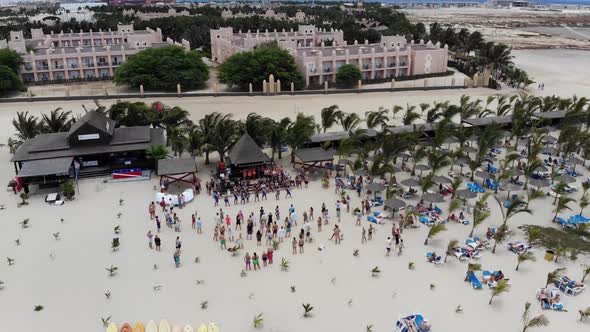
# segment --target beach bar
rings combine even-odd
[[[146,157],[145,150],[151,146],[158,145],[165,145],[164,129],[152,128],[147,126],[127,127],[116,127],[115,121],[98,112],[90,111],[75,122],[68,132],[41,134],[24,142],[17,150],[11,160],[14,164],[17,177],[21,179],[23,184],[57,184],[68,178],[77,176],[82,177],[98,176],[131,170],[154,169],[154,162]]]
[[[229,167],[229,174],[231,178],[254,179],[264,176],[264,171],[270,166],[271,162],[270,158],[265,154],[252,138],[249,134],[243,134],[239,140],[234,145],[228,153],[227,159]]]

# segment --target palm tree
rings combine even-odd
[[[454,253],[455,248],[459,246],[459,241],[455,239],[451,240],[450,240],[447,246],[447,251],[446,249],[444,261],[446,263],[448,256]]]
[[[503,242],[508,236],[507,226],[505,225],[501,225],[497,230],[495,234],[491,237],[494,239],[494,246],[491,253],[495,254],[497,244],[502,244]]]
[[[269,144],[272,150],[272,154],[271,159],[274,163],[275,154],[278,154],[278,159],[282,159],[282,146],[287,143],[287,129],[292,121],[288,117],[284,117],[280,122],[273,121],[271,126],[269,138]]]
[[[589,205],[590,205],[590,201],[587,196],[587,193],[584,193],[580,199],[579,202],[580,210],[579,214],[582,215],[584,209]]]
[[[16,136],[22,141],[24,141],[33,138],[39,134],[41,130],[41,125],[37,117],[30,115],[28,111],[23,112],[17,112],[17,117],[11,121],[17,133]]]
[[[218,152],[220,161],[223,161],[226,153],[231,147],[235,142],[237,138],[237,122],[229,118],[225,118],[216,123],[215,127],[211,133],[211,138],[210,143],[214,148],[215,151]]]
[[[302,304],[302,305],[304,309],[304,314],[303,316],[307,318],[308,316],[309,318],[311,312],[314,308],[311,304],[307,303]]]
[[[565,268],[559,268],[552,271],[547,274],[546,283],[546,287],[550,284],[554,283],[556,281],[561,277],[563,272],[564,272]]]
[[[380,108],[376,111],[371,111],[365,112],[365,121],[367,124],[367,128],[374,129],[379,127],[383,128],[387,126],[387,122],[389,121],[389,117],[387,115],[390,111],[382,107],[378,107]]]
[[[420,114],[414,110],[416,109],[416,106],[415,106],[407,104],[406,109],[404,116],[402,120],[403,125],[408,125],[412,124],[415,120],[420,118]]]
[[[187,133],[188,145],[187,149],[193,157],[200,155],[202,153],[202,149],[206,141],[206,139],[204,135],[198,126],[193,125],[188,129]]]
[[[403,107],[398,105],[394,105],[391,110],[393,114],[392,117],[393,120],[399,112],[403,111]]]
[[[161,145],[154,145],[147,148],[145,152],[147,157],[156,160],[162,159],[166,158],[167,154],[167,151],[165,146]]]
[[[256,315],[253,320],[253,326],[254,328],[258,328],[262,327],[264,319],[262,313],[260,313]]]
[[[490,300],[488,304],[491,305],[494,298],[497,296],[501,295],[501,294],[509,291],[510,290],[510,286],[506,280],[499,280],[495,287],[491,289],[491,295],[492,293]]]
[[[525,309],[522,316],[523,326],[522,332],[526,332],[529,328],[539,327],[543,327],[549,325],[549,321],[546,317],[546,316],[542,314],[538,316],[532,317],[530,315],[529,308],[530,310],[531,303],[527,302],[525,304]]]
[[[582,271],[582,277],[581,282],[583,283],[588,275],[590,275],[590,265],[582,265],[583,270]]]
[[[471,230],[469,236],[469,237],[473,237],[473,235],[475,228],[481,224],[490,216],[490,212],[488,211],[482,211],[475,213],[475,210],[474,212],[473,221]]]
[[[295,150],[305,142],[309,141],[310,137],[315,133],[315,122],[313,116],[307,116],[302,113],[298,113],[295,119],[295,121],[291,122],[287,128],[287,142],[291,149],[291,162],[293,163],[295,160]]]
[[[536,261],[536,258],[532,252],[528,251],[517,255],[517,265],[515,269],[517,272],[519,269],[520,264],[526,261]]]
[[[467,270],[465,278],[464,280],[467,281],[468,279],[468,278],[467,274],[470,272],[476,272],[481,270],[481,264],[477,263],[468,263]]]
[[[442,224],[436,224],[431,227],[430,228],[426,238],[424,242],[424,245],[427,245],[429,240],[430,239],[437,235],[439,233],[443,231],[447,230],[446,225]]]
[[[343,115],[343,112],[339,109],[338,105],[332,105],[330,106],[322,109],[321,112],[321,125],[324,133],[325,133],[327,129],[332,127],[332,126],[338,122]]]
[[[348,114],[343,114],[340,118],[340,123],[343,128],[344,132],[345,131],[351,132],[359,126],[362,121],[358,115],[359,114],[353,113],[346,113]]]
[[[554,223],[559,213],[566,210],[571,210],[571,208],[567,205],[570,203],[576,200],[573,199],[564,195],[561,195],[558,200],[557,206],[556,206],[554,210],[555,214],[553,218]]]
[[[64,111],[63,112],[61,108],[57,108],[48,114],[42,114],[41,127],[41,132],[46,133],[50,133],[65,132],[69,131],[70,127],[74,123],[74,119],[71,116],[71,111]]]
[[[168,142],[173,152],[174,156],[182,157],[183,152],[188,149],[189,141],[186,135],[186,128],[181,128],[175,127],[170,129],[170,134],[168,137]]]
[[[449,154],[439,149],[431,148],[433,149],[429,149],[429,153],[426,157],[431,168],[431,174],[436,175],[440,169],[449,166],[451,163],[449,156]]]
[[[257,145],[261,147],[267,144],[271,129],[274,121],[269,118],[263,117],[255,113],[251,113],[247,116],[245,121],[240,121],[240,128],[243,133],[247,133],[255,141]]]
[[[453,212],[457,210],[461,205],[461,200],[452,198],[449,203],[449,217],[446,219],[448,220]]]
[[[210,163],[209,158],[209,153],[216,149],[212,143],[215,129],[218,123],[229,118],[231,114],[223,115],[217,112],[206,114],[203,118],[199,120],[199,127],[204,138],[204,144],[202,148],[205,155],[205,164],[207,165]]]

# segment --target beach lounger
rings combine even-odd
[[[438,265],[443,263],[443,259],[442,256],[437,255],[433,260],[433,257],[434,253],[432,252],[427,252],[426,255],[425,255],[428,261]]]
[[[513,243],[508,243],[507,246],[508,250],[516,254],[521,254],[532,248],[532,246],[524,244],[523,242],[518,241]]]
[[[484,189],[481,185],[478,184],[480,183],[474,183],[475,189],[476,187],[477,192],[482,193],[486,192],[485,191],[485,187]]]
[[[367,216],[367,220],[370,222],[372,222],[378,224],[382,224],[384,223],[383,220],[372,215],[368,215],[370,216]]]
[[[471,284],[474,289],[482,289],[483,287],[482,283],[479,280],[473,271],[468,271],[467,274],[467,278],[468,280]]]
[[[433,222],[428,218],[424,216],[420,216],[419,219],[419,221],[423,224],[427,226],[431,226],[435,223]]]

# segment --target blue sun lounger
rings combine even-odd
[[[429,226],[434,224],[430,219],[424,216],[420,216],[419,219],[422,224]]]
[[[572,177],[576,177],[581,174],[579,174],[576,172],[572,170],[564,169],[566,170],[564,170],[566,174],[572,176]]]
[[[469,281],[474,289],[482,289],[483,287],[483,285],[482,284],[473,271],[468,271],[467,274],[468,281]]]

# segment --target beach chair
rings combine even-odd
[[[384,223],[382,219],[378,218],[373,215],[369,215],[368,217],[367,215],[367,220],[370,222],[378,224],[382,224]]]
[[[491,178],[486,178],[485,183],[485,184],[488,188],[492,190],[496,190],[498,188],[498,184],[497,182],[490,179]]]
[[[439,207],[435,205],[434,208],[434,212],[438,214],[442,214],[443,211]]]
[[[382,197],[381,196],[377,196],[373,202],[374,206],[382,206],[384,202]]]
[[[468,280],[471,284],[474,289],[482,289],[483,287],[483,285],[482,284],[473,271],[468,271],[467,274],[467,278]]]
[[[435,223],[433,222],[428,218],[424,216],[420,216],[419,219],[419,221],[423,224],[427,226],[431,226]]]
[[[480,183],[474,183],[474,186],[476,190],[476,192],[480,193],[484,193],[485,192],[485,188],[484,188],[480,185],[478,184]]]
[[[490,164],[488,164],[488,172],[491,174],[496,174],[498,172],[498,168],[497,168]]]
[[[576,177],[580,175],[580,174],[573,170],[566,169],[564,170],[566,174],[572,176],[572,177]]]
[[[438,265],[443,263],[443,259],[442,256],[438,255],[437,256],[433,258],[434,253],[432,252],[427,252],[425,255],[428,261],[433,263],[434,264]]]
[[[477,193],[477,190],[473,183],[469,182],[471,183],[467,183],[467,188],[471,191],[475,193]]]
[[[565,228],[569,226],[569,222],[562,218],[562,217],[558,217],[555,219],[555,223],[556,222],[561,225],[561,226]]]

